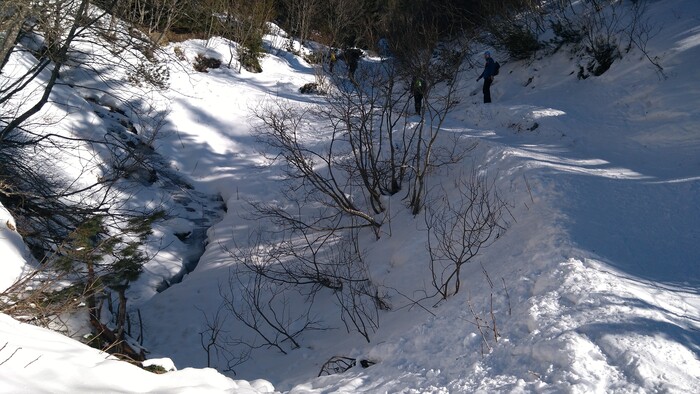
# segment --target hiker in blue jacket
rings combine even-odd
[[[491,103],[491,99],[490,88],[494,77],[497,73],[497,68],[496,63],[491,57],[491,53],[487,50],[484,55],[486,63],[483,71],[477,79],[477,83],[480,79],[484,78],[483,91],[484,103]]]

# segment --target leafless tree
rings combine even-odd
[[[505,283],[505,279],[502,278],[504,294],[500,296],[495,292],[494,285],[487,271],[482,264],[482,271],[490,289],[488,305],[479,309],[475,307],[474,301],[470,298],[467,301],[467,305],[471,318],[464,318],[462,319],[474,325],[481,338],[481,354],[483,356],[491,352],[501,336],[501,334],[496,317],[498,310],[498,303],[502,303],[504,297],[508,310],[508,315],[511,315],[511,308],[509,295]]]
[[[391,50],[396,56],[379,63],[363,62],[350,80],[338,73],[329,75],[331,86],[326,95],[327,105],[317,110],[297,109],[286,103],[278,102],[255,114],[262,125],[258,132],[273,157],[285,161],[289,169],[288,178],[296,181],[295,190],[304,189],[308,197],[313,195],[325,197],[325,201],[316,200],[348,216],[361,219],[360,223],[372,227],[378,237],[385,210],[383,197],[394,194],[408,186],[409,205],[414,214],[419,213],[424,203],[426,183],[431,170],[438,166],[457,161],[467,153],[470,147],[456,147],[452,152],[437,148],[439,135],[447,116],[457,103],[457,83],[464,52],[464,43],[455,41],[447,45],[439,44],[439,28],[435,21],[416,18],[406,15],[405,19],[398,19],[390,34]],[[406,120],[411,81],[414,76],[420,76],[429,82],[424,96],[426,104],[417,121]],[[322,147],[313,147],[303,141],[300,132],[310,119],[314,119],[321,132],[330,136],[328,144]]]
[[[140,123],[138,131],[134,123],[144,108],[129,103],[130,97],[117,93],[124,83],[139,83],[131,72],[140,68],[136,65],[114,61],[126,50],[147,62],[152,62],[152,43],[109,17],[117,1],[98,2],[106,8],[96,8],[91,1],[65,1],[46,3],[25,13],[20,30],[12,40],[4,60],[0,88],[0,178],[5,186],[0,189],[0,197],[17,221],[17,229],[42,264],[19,283],[41,283],[29,292],[26,287],[12,286],[5,297],[12,302],[2,305],[14,314],[30,305],[40,305],[32,313],[34,323],[48,324],[75,310],[81,302],[85,302],[94,333],[114,351],[136,359],[144,356],[125,341],[128,322],[126,288],[139,275],[142,264],[149,258],[139,250],[149,230],[148,212],[129,208],[120,197],[121,193],[132,194],[155,170],[146,146],[157,134],[159,116],[148,116],[157,121]],[[112,96],[113,100],[97,103],[94,108],[109,106],[109,111],[123,114],[121,126],[107,125],[103,133],[96,132],[91,136],[52,130],[51,123],[60,121],[41,114],[57,86],[67,86],[74,71],[97,76],[122,72],[131,82],[103,79],[108,91],[100,91],[100,96]],[[72,179],[54,167],[76,157],[84,164],[81,173]],[[9,56],[24,55],[30,65],[23,71],[5,69]],[[105,300],[114,314],[114,331],[102,319],[102,308]],[[86,48],[96,42],[111,42],[110,54]],[[152,87],[157,84],[152,75],[143,70],[138,77]],[[69,107],[74,104],[53,101],[52,105]],[[108,290],[116,298],[116,308],[112,308],[112,295],[104,295]],[[77,86],[87,92],[91,87]],[[35,56],[33,64],[27,53]],[[134,136],[141,130],[141,137]]]
[[[315,200],[327,206],[332,206],[340,213],[359,218],[363,221],[363,225],[373,228],[378,237],[380,221],[357,205],[350,190],[352,185],[348,183],[348,178],[344,168],[338,162],[339,158],[335,155],[334,144],[341,144],[343,130],[336,124],[332,132],[330,148],[323,150],[315,150],[305,144],[302,138],[305,118],[315,116],[311,111],[295,108],[289,104],[278,101],[274,104],[256,112],[256,117],[262,122],[262,126],[259,130],[260,139],[270,148],[270,154],[283,159],[287,167],[287,174],[290,180],[297,180],[302,188],[306,188],[306,196],[301,198]]]
[[[279,336],[265,335],[264,325],[280,327],[279,321],[263,318],[270,305],[276,304],[281,316],[287,313],[289,294],[303,295],[310,306],[320,292],[333,292],[340,310],[340,318],[348,331],[359,332],[368,342],[379,325],[379,311],[390,307],[380,289],[369,279],[357,233],[358,229],[369,226],[377,236],[385,213],[384,196],[395,194],[408,185],[409,204],[413,213],[418,213],[425,206],[426,184],[430,173],[441,166],[461,160],[475,145],[471,143],[440,143],[438,137],[446,117],[456,103],[456,83],[461,58],[455,46],[448,49],[425,44],[423,62],[401,63],[396,60],[360,66],[352,82],[337,74],[328,76],[333,83],[327,95],[327,106],[303,109],[278,100],[255,114],[260,123],[258,134],[271,161],[285,165],[288,185],[285,194],[285,206],[254,201],[251,220],[265,220],[275,225],[269,233],[277,238],[263,241],[261,232],[248,248],[227,249],[239,266],[236,276],[241,298],[245,300],[245,309],[235,309],[231,292],[227,303],[235,316],[260,335],[264,344],[281,349]],[[409,121],[407,111],[410,79],[419,69],[433,87],[426,96],[425,110]],[[321,146],[306,139],[309,124],[320,125],[318,132],[328,136],[328,141]],[[295,344],[286,329],[275,329],[277,334]],[[276,299],[261,306],[260,293]],[[307,316],[300,321],[312,321]],[[300,315],[309,316],[309,310]]]
[[[154,43],[162,43],[164,39],[174,25],[187,13],[191,13],[192,9],[192,2],[188,0],[117,0],[117,5],[113,10],[113,16],[120,18],[133,24],[139,29],[143,30]],[[108,3],[115,0],[93,0],[99,7],[107,7]]]
[[[66,0],[54,2],[52,8],[42,10],[40,23],[32,27],[42,29],[44,45],[44,56],[21,76],[17,77],[5,86],[0,86],[0,107],[5,107],[9,101],[36,79],[44,69],[49,68],[50,76],[44,85],[43,92],[31,105],[26,105],[27,109],[18,114],[14,111],[10,111],[10,117],[0,116],[0,144],[6,139],[8,135],[41,110],[48,100],[50,94],[57,82],[61,69],[68,60],[68,54],[73,42],[86,27],[93,24],[107,13],[101,13],[93,17],[88,17],[89,0],[75,1]],[[12,42],[13,49],[21,37],[21,35]],[[64,31],[64,24],[69,24]]]
[[[324,19],[329,32],[329,46],[334,47],[341,45],[348,45],[350,29],[357,28],[361,21],[362,15],[360,4],[354,0],[328,0],[325,6]]]
[[[228,283],[220,284],[220,294],[225,308],[242,324],[256,334],[256,338],[263,342],[258,344],[255,340],[239,341],[251,349],[262,348],[274,348],[286,355],[290,349],[300,348],[299,336],[306,331],[322,329],[319,322],[312,314],[311,303],[300,302],[292,304],[286,292],[292,288],[289,284],[280,283],[269,279],[270,275],[264,265],[250,260],[241,264],[236,264],[229,273]]]
[[[4,67],[15,44],[20,36],[23,26],[27,20],[28,16],[36,12],[35,6],[32,2],[25,0],[9,0],[3,1],[0,5],[0,71]]]
[[[119,28],[120,34],[115,33],[115,19],[109,15],[117,1],[105,2],[106,9],[93,8],[88,1],[65,1],[51,2],[51,7],[42,7],[38,17],[32,18],[32,13],[27,14],[21,30],[12,41],[4,59],[3,68],[12,53],[31,52],[38,60],[18,75],[17,69],[0,84],[0,108],[4,109],[0,117],[0,142],[6,142],[9,135],[19,128],[25,131],[32,128],[26,126],[38,112],[42,110],[54,88],[64,83],[59,77],[74,70],[85,71],[102,80],[108,86],[116,88],[120,82],[104,78],[105,70],[122,70],[132,83],[146,82],[149,87],[164,88],[167,84],[167,72],[161,67],[150,65],[153,61],[154,46],[147,38],[135,32],[127,33],[128,27],[122,24]],[[113,44],[109,56],[98,51],[87,52],[80,49],[78,44],[93,43],[104,38]],[[126,59],[128,54],[145,61],[134,63],[124,61],[115,66],[114,57]],[[126,107],[128,98],[113,96],[114,102],[121,101]],[[30,139],[23,142],[24,146],[31,143]]]
[[[459,292],[461,284],[461,267],[472,261],[482,250],[495,242],[506,229],[507,224],[503,219],[508,207],[500,197],[494,186],[483,176],[473,173],[469,176],[456,178],[452,189],[457,192],[454,198],[444,190],[442,197],[428,203],[424,216],[428,232],[428,249],[430,256],[430,269],[433,286],[443,300]]]
[[[379,327],[379,310],[389,309],[385,296],[377,286],[371,281],[355,231],[345,231],[334,225],[324,230],[315,225],[309,226],[297,217],[288,216],[285,212],[268,209],[256,204],[250,218],[266,224],[267,232],[258,231],[249,238],[248,244],[223,247],[233,259],[234,266],[228,284],[222,285],[221,294],[227,309],[237,320],[254,332],[260,342],[241,340],[236,342],[249,348],[272,347],[282,352],[288,352],[282,342],[288,342],[294,347],[300,346],[299,338],[304,331],[333,328],[314,318],[319,297],[324,301],[329,295],[334,298],[338,307],[339,318],[348,332],[357,332],[369,342],[371,334]],[[318,218],[319,222],[325,222],[327,218]],[[351,238],[342,235],[350,232]]]
[[[401,62],[396,59],[359,66],[354,79],[348,80],[339,74],[328,75],[331,84],[323,107],[303,109],[279,101],[255,114],[261,125],[258,131],[269,158],[286,166],[289,186],[285,195],[286,206],[257,202],[253,204],[255,220],[265,219],[275,223],[282,238],[262,249],[277,257],[257,258],[265,263],[247,267],[255,275],[280,284],[267,292],[277,295],[281,285],[290,286],[312,299],[320,292],[333,291],[340,310],[340,318],[348,331],[359,332],[368,342],[379,325],[379,311],[390,308],[385,296],[368,276],[356,230],[370,226],[378,237],[385,213],[385,196],[396,194],[407,186],[411,211],[416,215],[425,205],[426,185],[429,174],[440,166],[459,161],[473,148],[473,144],[440,143],[438,137],[446,117],[456,103],[456,84],[460,61],[459,51],[437,48],[436,41],[420,46],[423,62]],[[425,109],[413,119],[408,119],[410,79],[418,72],[430,82]],[[321,125],[318,131],[328,136],[327,144],[315,145],[304,138],[309,124]],[[248,261],[245,257],[232,253],[236,261]],[[265,282],[256,282],[253,287],[263,287]],[[268,336],[264,343],[277,343]],[[254,294],[246,293],[248,299],[255,299]],[[257,328],[257,321],[246,325]]]
[[[465,56],[468,52],[468,40],[441,41],[441,27],[438,20],[427,17],[419,12],[415,13],[397,10],[397,14],[391,18],[386,28],[391,57],[382,63],[382,72],[370,69],[359,88],[348,92],[350,98],[343,101],[353,103],[360,113],[366,112],[374,116],[360,116],[359,128],[346,121],[349,130],[357,129],[360,136],[374,138],[373,145],[380,147],[375,150],[376,159],[370,161],[374,176],[390,174],[390,187],[379,187],[380,194],[393,194],[402,189],[408,180],[409,194],[409,205],[413,214],[419,213],[423,206],[426,180],[431,169],[444,164],[458,161],[469,151],[471,147],[459,147],[451,152],[436,150],[436,145],[446,117],[453,109],[457,103],[458,76]],[[408,102],[403,101],[413,96],[411,81],[418,76],[428,84],[423,93],[425,103],[417,122],[400,122],[407,113]],[[373,137],[367,130],[374,132],[377,137]],[[402,132],[396,133],[397,128],[403,128]]]
[[[437,167],[462,160],[468,152],[474,148],[474,144],[454,145],[449,149],[438,149],[438,137],[449,114],[458,102],[457,95],[457,74],[460,61],[453,64],[455,69],[448,73],[449,78],[443,81],[443,90],[434,89],[429,97],[423,116],[416,129],[416,150],[411,164],[413,176],[410,186],[410,206],[413,214],[416,215],[424,208],[427,178],[433,169]],[[433,78],[436,82],[440,80]]]
[[[112,98],[106,101],[110,111],[130,112],[129,121],[122,126],[133,133],[139,132],[132,122],[143,109],[129,103],[130,98],[116,93],[123,83],[101,77],[106,68],[115,73],[114,58],[119,57],[122,51],[135,51],[148,64],[147,54],[139,51],[139,47],[125,25],[120,26],[121,33],[115,34],[109,30],[115,27],[109,14],[117,1],[101,1],[105,9],[94,8],[89,1],[64,1],[49,2],[34,19],[29,12],[21,30],[13,41],[9,54],[29,51],[37,56],[36,61],[23,72],[5,75],[0,84],[0,150],[4,154],[0,169],[4,179],[12,180],[11,192],[4,201],[23,210],[30,221],[19,220],[25,235],[40,242],[33,244],[45,250],[52,250],[57,245],[88,215],[107,212],[110,207],[116,207],[113,193],[116,182],[150,166],[142,147],[157,135],[159,115],[152,112],[146,117],[157,121],[140,124],[143,140],[116,133],[105,132],[103,138],[64,134],[50,131],[50,122],[59,122],[47,116],[37,117],[56,86],[62,85],[72,72],[86,72],[100,79],[115,91],[98,93]],[[92,147],[95,154],[91,157],[80,156],[86,164],[85,173],[102,173],[93,184],[87,184],[63,177],[50,168],[57,161],[74,155],[76,144]],[[109,38],[109,42],[118,42],[118,50],[113,49],[110,58],[104,53],[81,50],[79,44],[90,43]],[[149,79],[149,86],[153,86],[153,76],[143,71],[137,77],[139,66],[121,62],[122,73],[136,83],[136,78]],[[100,162],[109,163],[112,167],[100,166]],[[124,107],[115,109],[115,103],[119,103]],[[26,154],[28,148],[32,153]]]
[[[287,12],[289,23],[292,29],[291,33],[298,38],[303,45],[308,39],[311,31],[314,18],[320,10],[321,0],[282,0]]]
[[[234,353],[230,348],[235,344],[241,344],[236,339],[232,339],[232,336],[229,331],[225,329],[227,326],[227,319],[225,305],[225,301],[219,307],[211,316],[207,315],[204,311],[200,309],[205,319],[205,326],[203,330],[199,332],[201,345],[207,356],[207,367],[220,368],[225,372],[235,372],[234,368],[239,365],[250,359],[251,349],[244,347],[240,353]]]
[[[399,133],[394,133],[395,128],[410,129],[410,125],[400,123],[408,102],[401,100],[406,98],[407,92],[401,88],[393,67],[388,64],[379,72],[365,68],[360,68],[355,77],[367,88],[356,89],[355,85],[346,83],[334,75],[331,79],[338,88],[329,93],[328,107],[322,111],[325,123],[333,127],[339,139],[338,144],[334,147],[338,156],[351,158],[343,162],[337,161],[338,167],[343,169],[355,190],[361,190],[367,194],[366,200],[373,214],[381,214],[385,209],[381,196],[398,193],[406,175],[406,164],[409,152],[398,152],[398,141],[393,141]]]
[[[359,241],[355,230],[350,230],[350,240],[339,245],[334,253],[340,264],[333,265],[334,271],[333,276],[342,278],[343,287],[333,293],[341,310],[341,318],[348,333],[355,331],[361,334],[369,344],[372,335],[379,327],[379,311],[384,311],[392,309],[387,301],[387,297],[371,279],[364,258],[365,253],[360,248]]]

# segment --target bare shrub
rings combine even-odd
[[[514,59],[529,59],[542,47],[538,35],[544,31],[539,2],[527,1],[501,2],[481,2],[486,17],[483,23],[485,30],[489,33],[483,38],[495,47],[506,51]]]
[[[503,44],[512,58],[517,60],[530,58],[541,46],[535,33],[535,32],[524,26],[512,26],[506,30],[502,40]]]
[[[613,37],[602,37],[600,36],[593,39],[589,46],[586,47],[586,52],[591,58],[588,63],[587,70],[595,76],[599,76],[606,72],[612,65],[615,60],[621,58],[617,43]]]
[[[235,372],[234,368],[239,365],[250,359],[251,349],[245,349],[239,353],[235,353],[228,348],[237,342],[226,328],[227,326],[227,315],[224,315],[226,303],[222,302],[211,317],[201,310],[205,320],[205,326],[199,333],[201,345],[206,354],[207,360],[207,367],[220,368],[225,372]]]
[[[142,86],[144,83],[162,90],[166,89],[169,85],[170,74],[167,66],[160,64],[142,63],[137,66],[135,70],[128,75],[129,81],[133,83],[137,86]]]
[[[208,57],[200,53],[195,58],[193,66],[195,70],[200,72],[207,73],[209,69],[215,69],[220,68],[222,63],[219,59]]]
[[[261,233],[250,239],[248,247],[223,248],[236,260],[236,267],[231,273],[228,285],[222,286],[226,308],[258,336],[266,346],[274,347],[283,352],[288,351],[280,345],[283,340],[298,348],[299,344],[296,338],[304,331],[326,328],[311,317],[316,306],[315,300],[323,294],[334,297],[338,306],[339,317],[348,332],[357,332],[369,342],[370,336],[379,326],[378,311],[389,307],[379,289],[370,279],[359,244],[354,236],[348,240],[340,236],[341,230],[317,231],[287,217],[277,216],[272,212],[267,212],[268,218],[286,226],[279,234],[284,237],[276,241],[264,240]],[[299,331],[291,332],[281,321],[294,321]],[[291,300],[301,298],[305,300],[296,304],[306,304],[305,308],[294,308]],[[238,294],[238,302],[234,303],[234,294]],[[284,319],[276,320],[280,316],[288,316]]]
[[[358,364],[358,359],[344,356],[333,356],[323,364],[319,373],[318,377],[326,375],[331,375],[345,372],[354,367]],[[363,368],[367,368],[375,364],[376,362],[364,359],[360,359],[359,364]]]
[[[380,226],[380,221],[357,204],[351,191],[352,185],[348,183],[348,175],[332,150],[314,149],[306,145],[301,137],[302,127],[305,123],[305,117],[312,117],[313,113],[307,110],[301,110],[281,102],[277,102],[275,106],[264,108],[255,114],[264,123],[259,130],[260,140],[270,148],[270,158],[276,159],[282,158],[288,167],[287,176],[290,181],[299,181],[299,185],[293,185],[292,188],[306,195],[298,198],[304,200],[321,202],[327,206],[333,207],[336,211],[333,215],[347,215],[361,219],[365,225],[373,228],[377,234]],[[343,136],[343,129],[338,125],[333,125],[331,148],[335,148],[335,143],[340,143]],[[265,210],[274,210],[274,207],[269,207]],[[320,172],[317,168],[324,168]]]
[[[323,92],[320,88],[318,83],[305,83],[300,89],[299,87],[299,92],[303,94],[322,94]]]
[[[453,186],[457,193],[455,200],[450,200],[446,191],[440,199],[435,199],[428,204],[424,217],[428,232],[428,249],[430,256],[431,283],[443,300],[459,292],[461,284],[461,268],[478,256],[480,251],[494,243],[506,229],[507,225],[503,220],[503,216],[507,209],[506,203],[499,196],[495,188],[485,177],[473,173],[467,177],[459,177]]]
[[[663,70],[657,57],[652,57],[647,50],[647,42],[657,31],[647,18],[646,13],[648,4],[646,0],[628,2],[605,0],[578,2],[566,0],[547,4],[551,26],[558,37],[559,43],[574,43],[573,52],[580,51],[585,65],[580,66],[579,78],[584,79],[590,75],[599,76],[606,72],[614,62],[635,47],[639,49],[663,77]]]
[[[486,280],[490,287],[489,302],[487,306],[477,310],[471,298],[467,301],[467,305],[471,319],[463,319],[474,325],[479,333],[481,340],[481,352],[482,356],[491,352],[501,336],[500,330],[498,326],[496,317],[495,294],[494,285],[486,269],[482,265],[482,271]],[[510,300],[504,279],[502,278],[504,294],[508,307],[508,315],[511,314]]]
[[[313,23],[316,16],[320,11],[322,2],[319,0],[282,0],[281,2],[285,8],[290,28],[290,33],[299,38],[299,40],[303,45],[309,37],[312,30]]]
[[[236,256],[244,259],[233,266],[229,273],[228,283],[220,284],[220,293],[224,306],[237,320],[254,333],[258,341],[240,339],[240,343],[252,349],[264,347],[275,348],[284,354],[293,349],[300,347],[299,336],[306,331],[322,329],[319,322],[312,314],[312,303],[297,302],[292,303],[288,292],[294,292],[294,285],[285,277],[276,278],[269,259],[261,261],[259,257],[271,259],[275,256],[261,256],[253,252],[242,255],[239,248]],[[305,281],[310,278],[292,278],[291,281]]]
[[[572,22],[566,19],[562,19],[558,20],[554,20],[550,21],[550,26],[556,37],[556,41],[560,44],[579,44],[584,38],[584,31],[585,27],[576,25]]]

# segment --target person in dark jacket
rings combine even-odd
[[[490,88],[493,81],[496,70],[496,66],[495,62],[491,57],[491,53],[487,50],[484,55],[485,59],[485,66],[483,71],[477,79],[477,83],[482,78],[484,79],[483,90],[484,103],[491,103],[491,99]]]
[[[412,81],[411,92],[414,97],[414,106],[416,114],[420,114],[421,110],[423,97],[425,93],[426,89],[426,83],[424,79],[420,77],[414,77]]]
[[[344,61],[346,62],[348,69],[348,76],[353,82],[355,75],[356,68],[357,70],[359,60],[362,55],[362,50],[355,48],[349,48],[344,53]]]

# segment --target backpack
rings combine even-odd
[[[414,92],[422,93],[423,91],[423,82],[422,78],[417,78],[414,83],[413,88]]]
[[[496,61],[495,60],[493,76],[497,76],[499,73],[500,68],[500,64]]]

